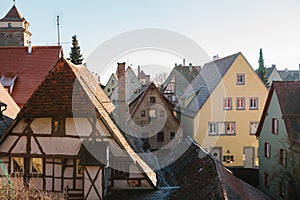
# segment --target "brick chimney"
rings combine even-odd
[[[118,65],[117,69],[118,85],[118,101],[117,99],[118,105],[118,119],[120,128],[124,131],[126,131],[126,101],[125,82],[125,62],[121,63],[117,63]]]

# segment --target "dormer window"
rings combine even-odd
[[[12,23],[8,23],[8,28],[11,28],[12,27]]]

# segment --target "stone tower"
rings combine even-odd
[[[5,17],[0,20],[0,46],[28,46],[30,39],[31,34],[28,30],[29,26],[29,23],[22,16],[17,9],[15,5],[14,5],[6,15]]]

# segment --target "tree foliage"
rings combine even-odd
[[[82,56],[79,44],[78,43],[77,36],[75,35],[73,36],[72,37],[72,45],[70,55],[70,61],[75,64],[78,65],[78,64],[82,64],[83,59]]]
[[[285,165],[278,165],[274,167],[274,170],[273,179],[275,179],[279,182],[284,183],[287,194],[288,199],[300,199],[300,192],[299,187],[300,189],[300,172],[299,168],[300,164],[300,154],[299,152],[292,149],[290,149],[287,154],[286,158]]]
[[[270,84],[267,77],[266,68],[264,64],[263,53],[262,54],[262,49],[260,49],[258,64],[259,62],[259,69],[258,67],[257,73],[262,81],[263,81],[267,88],[268,87],[269,89]]]
[[[165,81],[167,79],[167,75],[169,75],[165,72],[161,72],[157,74],[156,74],[154,78],[153,79],[154,83],[158,86],[162,86],[162,85]]]

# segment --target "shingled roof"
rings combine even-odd
[[[13,5],[13,6],[6,15],[5,17],[0,20],[1,21],[21,21],[25,20],[19,12],[15,5]]]
[[[270,89],[264,109],[256,135],[258,137],[260,137],[261,132],[272,98],[275,92],[278,99],[279,104],[288,134],[291,142],[295,142],[300,144],[300,87],[300,82],[286,81],[274,81]]]
[[[16,103],[21,107],[25,104],[35,90],[58,60],[61,50],[61,46],[33,46],[32,53],[28,55],[28,47],[0,47],[0,75],[1,77],[5,76],[7,80],[7,77],[13,77],[11,78],[17,77],[14,81],[12,92],[12,96]]]
[[[270,198],[260,191],[252,186],[234,176],[231,172],[206,152],[194,141],[188,137],[171,152],[174,154],[182,154],[174,162],[159,171],[160,177],[158,177],[158,182],[159,190],[150,190],[145,192],[141,192],[136,190],[126,191],[112,191],[110,195],[107,196],[107,199],[112,200],[120,198],[120,196],[127,199],[138,199],[149,200],[160,199],[164,200],[191,199],[242,199],[248,200],[253,199],[257,200],[270,199]]]
[[[205,103],[214,90],[218,84],[222,79],[235,60],[238,56],[243,54],[239,53],[222,58],[221,58],[205,64],[200,72],[190,85],[185,89],[181,100],[176,104],[175,109],[176,111],[189,116],[195,116]],[[191,98],[193,99],[185,106],[185,100]]]

